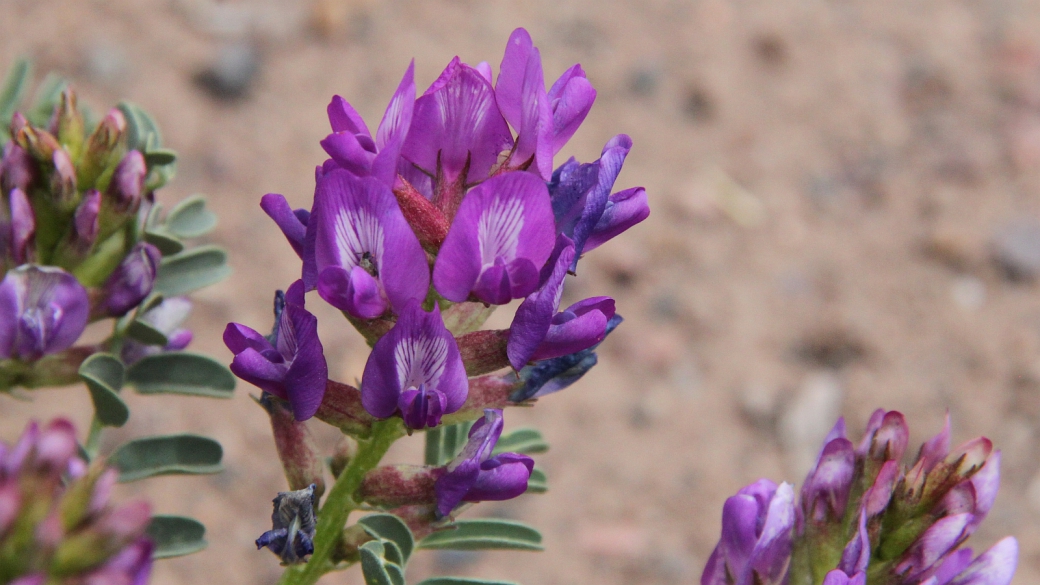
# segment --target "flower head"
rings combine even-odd
[[[516,453],[503,453],[492,455],[504,425],[501,410],[487,409],[484,416],[470,429],[468,441],[459,454],[446,468],[447,472],[435,482],[438,514],[446,517],[462,502],[497,501],[511,499],[525,492],[533,466],[533,460],[528,456]]]
[[[399,411],[408,428],[420,429],[438,425],[442,416],[457,411],[465,402],[468,391],[466,373],[456,341],[444,326],[438,307],[431,312],[424,312],[418,302],[414,301],[405,307],[394,327],[375,344],[366,364],[361,385],[362,403],[366,411],[378,418],[386,418]]]
[[[250,328],[236,323],[230,323],[225,330],[223,338],[226,346],[236,355],[230,368],[238,377],[290,403],[296,420],[306,420],[314,415],[321,403],[328,377],[327,365],[317,333],[317,319],[305,309],[302,281],[296,281],[285,294],[277,293],[275,305],[275,326],[270,339]]]
[[[0,285],[0,357],[13,358],[29,361],[67,349],[79,338],[86,325],[89,312],[89,302],[85,288],[70,274],[56,267],[25,265],[8,271]]]

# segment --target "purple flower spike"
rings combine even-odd
[[[378,418],[387,418],[400,410],[407,426],[418,429],[439,425],[442,415],[457,411],[465,402],[468,392],[468,383],[463,362],[456,341],[444,325],[437,307],[430,313],[423,311],[418,301],[412,301],[401,313],[395,326],[374,345],[363,374],[361,389],[362,404],[367,412]]]
[[[317,184],[313,213],[308,224],[308,239],[314,233],[314,262],[319,293],[330,304],[358,318],[371,319],[378,317],[391,307],[398,312],[410,301],[422,301],[426,296],[429,284],[429,271],[426,256],[417,238],[406,221],[390,188],[373,177],[357,178],[345,171],[337,170],[324,175]]]
[[[566,275],[574,256],[574,249],[569,239],[562,234],[558,237],[557,246],[545,268],[551,267],[552,271],[542,288],[528,296],[518,309],[511,325],[507,353],[514,369],[519,370],[530,361],[555,358],[584,350],[602,341],[609,321],[615,314],[614,300],[608,297],[594,297],[575,303],[562,312],[557,313]]]
[[[785,582],[792,549],[792,533],[795,517],[793,487],[786,483],[777,486],[768,480],[759,480],[726,501],[723,509],[722,538],[709,559],[701,579],[701,585],[779,585]]]
[[[339,166],[357,176],[373,176],[392,188],[397,177],[397,169],[401,151],[412,121],[416,93],[413,61],[407,69],[384,114],[374,140],[360,115],[340,96],[335,96],[327,108],[333,131],[321,144],[326,151]]]
[[[439,177],[444,184],[453,184],[460,181],[466,185],[475,183],[488,177],[491,169],[498,161],[499,153],[511,149],[513,138],[496,102],[496,96],[490,82],[478,70],[463,63],[456,56],[439,77],[415,103],[412,123],[401,153],[405,159],[433,177]]]
[[[836,569],[829,572],[824,578],[823,585],[866,585],[866,574],[863,572],[856,573],[851,577],[840,569]]]
[[[304,246],[310,212],[304,209],[292,210],[288,203],[282,195],[272,193],[261,197],[261,207],[264,211],[279,227],[294,250],[301,259],[304,257]]]
[[[504,426],[502,410],[486,409],[484,418],[478,421],[470,430],[468,442],[458,456],[446,467],[447,473],[436,481],[437,511],[440,516],[448,516],[461,502],[500,501],[514,498],[525,492],[534,464],[530,457],[516,453],[504,453],[491,457]]]
[[[525,297],[538,287],[541,269],[552,252],[555,240],[553,215],[545,183],[529,173],[513,172],[491,178],[469,192],[463,201],[437,257],[433,277],[435,288],[447,299],[458,302],[467,300],[471,294],[478,299],[489,304],[504,304],[513,299]]]
[[[108,279],[104,287],[105,302],[104,306],[106,313],[111,316],[123,316],[147,297],[152,291],[161,259],[161,252],[152,244],[139,242],[129,253]]]
[[[223,335],[224,344],[236,355],[230,367],[235,375],[265,391],[289,402],[296,420],[303,421],[313,416],[321,403],[328,378],[327,364],[317,332],[317,319],[304,308],[303,283],[297,280],[285,294],[277,293],[275,305],[275,329],[270,340],[249,327],[235,323],[229,323]]]
[[[605,209],[586,241],[583,252],[588,252],[594,249],[647,218],[650,213],[646,192],[642,187],[636,187],[618,192],[610,195]]]
[[[60,352],[70,347],[81,335],[86,325],[89,313],[89,302],[86,290],[72,275],[58,268],[28,265],[8,271],[0,285],[0,356],[7,358],[13,357],[26,361],[36,360],[44,355]]]

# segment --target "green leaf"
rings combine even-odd
[[[196,238],[204,235],[216,227],[217,221],[216,215],[207,209],[205,198],[199,195],[193,195],[175,205],[167,216],[165,224],[168,231],[182,238]]]
[[[425,456],[425,465],[440,466],[452,461],[468,440],[468,433],[474,422],[468,421],[451,425],[442,425],[426,431]]]
[[[80,366],[78,373],[89,389],[97,418],[105,426],[121,427],[129,419],[129,409],[118,395],[124,382],[124,367],[121,361],[114,355],[105,353],[95,353],[87,358]]]
[[[401,519],[394,515],[381,513],[364,516],[358,522],[368,534],[374,537],[395,543],[402,555],[402,567],[406,564],[414,548],[414,538],[409,528]]]
[[[163,474],[213,474],[221,471],[222,447],[218,442],[210,438],[189,434],[156,436],[133,440],[120,446],[109,458],[109,463],[120,471],[119,481],[125,483]]]
[[[0,139],[0,143],[5,142],[9,135],[7,127],[12,117],[23,97],[28,86],[32,69],[31,62],[25,58],[18,58],[8,73],[0,90]]]
[[[529,493],[538,494],[548,492],[547,479],[545,472],[539,468],[535,467],[532,472],[528,481],[528,487],[525,493]]]
[[[235,385],[235,377],[223,364],[207,356],[185,352],[164,352],[145,357],[131,365],[127,372],[127,382],[133,385],[139,393],[146,394],[168,393],[225,398],[231,398]]]
[[[156,124],[149,114],[131,102],[124,101],[117,105],[127,119],[127,148],[146,152],[151,145],[151,150],[157,150],[161,141],[161,135]]]
[[[380,540],[364,543],[359,550],[361,558],[362,570],[366,585],[404,585],[404,573],[400,566],[386,560],[385,555],[386,551],[384,546],[385,542]]]
[[[433,577],[422,581],[417,585],[519,585],[518,583],[507,581],[496,581],[465,577],[450,577],[443,576],[439,577]]]
[[[145,230],[144,237],[145,241],[157,247],[164,257],[178,254],[184,250],[184,244],[174,235],[161,228],[150,228]]]
[[[147,167],[163,166],[172,164],[176,162],[177,158],[176,152],[169,149],[157,148],[147,150],[144,154]]]
[[[547,451],[549,447],[538,430],[533,428],[521,428],[512,431],[501,436],[492,454],[496,454],[506,452],[513,452],[525,454],[532,454],[543,453]]]
[[[543,550],[541,534],[534,528],[520,522],[498,519],[477,519],[459,520],[450,528],[433,533],[419,542],[418,547],[424,549],[482,550],[493,549],[525,550],[536,551]]]
[[[157,515],[152,518],[147,530],[147,534],[155,544],[156,548],[153,553],[153,558],[169,558],[191,554],[205,549],[209,543],[204,539],[205,529],[203,524],[194,519],[186,517],[169,515]]]
[[[163,258],[159,268],[154,290],[165,296],[179,296],[212,285],[225,279],[231,271],[227,264],[227,253],[217,246],[202,246]]]
[[[168,342],[166,335],[149,323],[139,320],[134,320],[129,325],[127,329],[127,333],[130,337],[147,345],[165,346]]]

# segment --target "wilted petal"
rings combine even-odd
[[[16,357],[27,361],[37,359],[45,355],[63,351],[75,343],[85,328],[89,312],[89,302],[85,288],[71,275],[56,267],[25,265],[9,271],[0,284],[0,357]]]
[[[463,201],[436,260],[433,278],[435,288],[447,299],[458,302],[466,300],[471,293],[483,302],[502,305],[512,299],[527,296],[538,287],[540,270],[552,252],[555,240],[553,216],[545,183],[529,173],[511,172],[491,178],[469,192]]]
[[[366,364],[361,385],[362,403],[366,411],[379,418],[387,418],[400,409],[405,413],[405,422],[414,428],[438,425],[440,415],[455,412],[462,406],[468,393],[468,381],[456,341],[444,326],[438,306],[430,313],[423,311],[418,301],[414,301],[402,311],[395,326],[375,344]]]
[[[513,140],[505,120],[499,110],[491,84],[479,71],[463,63],[456,57],[449,64],[441,75],[415,103],[412,124],[402,150],[402,156],[431,175],[440,175],[446,183],[452,183],[461,178],[463,183],[472,184],[487,177],[499,154],[512,146]],[[468,169],[464,178],[459,176]]]
[[[319,292],[327,302],[360,318],[373,318],[371,311],[381,303],[381,297],[399,312],[409,301],[425,299],[429,283],[429,271],[425,253],[401,212],[395,197],[388,186],[372,177],[357,178],[344,171],[336,170],[327,174],[319,181],[316,189],[314,209],[308,227],[314,226],[314,250],[315,268],[319,277]],[[351,273],[360,267],[369,278]]]

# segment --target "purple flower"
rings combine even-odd
[[[479,70],[463,63],[456,56],[425,93],[416,100],[411,126],[402,150],[399,170],[416,188],[430,196],[451,218],[465,187],[486,179],[498,161],[499,154],[513,147],[513,138],[496,102],[496,96],[489,80]]]
[[[507,351],[512,367],[518,371],[531,360],[543,360],[570,354],[586,349],[603,340],[609,320],[615,315],[614,300],[608,297],[594,297],[577,302],[562,312],[557,312],[562,294],[564,281],[574,256],[574,248],[569,239],[561,234],[558,238],[556,247],[545,268],[552,271],[540,289],[527,297],[517,310],[511,325]]]
[[[611,189],[632,145],[632,141],[626,134],[614,136],[604,147],[600,159],[592,163],[580,164],[572,158],[555,170],[549,185],[557,230],[571,238],[575,244],[576,255],[571,267],[573,271],[581,254],[586,251],[587,242],[596,230],[608,207]],[[633,203],[637,209],[629,211],[615,220],[612,215],[608,217],[595,241],[599,245],[617,233],[635,223],[630,216],[639,216],[638,197]],[[628,202],[636,193],[622,195],[618,193],[615,199],[615,205]]]
[[[269,340],[251,328],[235,323],[229,323],[223,337],[225,345],[236,355],[230,367],[238,377],[290,403],[295,418],[301,421],[312,417],[322,402],[329,371],[317,332],[317,319],[305,309],[302,281],[296,281],[285,294],[277,293],[275,305],[275,328]]]
[[[153,288],[161,259],[161,252],[152,244],[139,242],[129,252],[122,262],[110,276],[103,287],[105,313],[111,316],[122,316],[135,307],[149,295]]]
[[[521,27],[511,33],[502,61],[500,73],[495,88],[496,102],[503,116],[517,133],[516,141],[506,165],[507,168],[530,168],[544,180],[548,180],[552,174],[553,140],[553,114],[545,88],[540,53],[533,45],[530,35]]]
[[[516,453],[503,453],[491,456],[503,429],[503,415],[501,410],[486,408],[484,418],[477,421],[470,430],[468,442],[459,454],[446,468],[447,473],[436,481],[437,511],[440,516],[448,516],[461,502],[498,501],[514,498],[525,492],[534,463],[530,457]]]
[[[409,301],[422,301],[426,296],[429,285],[429,270],[425,252],[403,216],[395,197],[388,186],[373,177],[358,178],[345,171],[335,170],[323,176],[317,185],[313,212],[308,223],[308,239],[314,233],[313,260],[319,294],[332,305],[358,318],[371,319],[381,316],[389,307],[399,312]],[[306,255],[304,259],[306,277],[308,259]]]
[[[309,210],[303,209],[292,210],[283,195],[272,193],[261,197],[261,207],[264,211],[277,225],[281,230],[298,256],[303,260],[305,248],[305,241],[310,214]]]
[[[69,348],[81,335],[86,325],[89,313],[89,302],[86,290],[72,275],[58,268],[32,265],[25,265],[8,271],[0,285],[0,357],[31,361]]]
[[[430,313],[424,312],[418,302],[414,301],[404,308],[393,328],[375,343],[364,370],[361,387],[362,404],[367,412],[378,418],[387,418],[399,410],[407,426],[416,429],[437,426],[443,415],[457,411],[465,402],[468,391],[468,383],[463,362],[455,339],[445,327],[437,307]]]
[[[384,114],[374,140],[360,115],[341,96],[335,96],[327,108],[333,133],[321,142],[322,146],[339,166],[357,176],[373,176],[392,188],[395,182],[400,154],[412,122],[416,91],[414,80],[414,60],[407,69]]]
[[[792,549],[792,531],[795,519],[794,492],[790,484],[784,483],[779,486],[768,480],[761,480],[742,489],[723,506],[722,537],[709,559],[701,579],[701,585],[778,585],[785,582]]]
[[[447,299],[458,302],[467,300],[471,296],[490,304],[505,304],[512,299],[525,297],[538,287],[541,269],[552,252],[555,238],[552,211],[545,183],[529,173],[513,172],[491,178],[469,192],[460,207],[436,260],[433,277],[435,288]]]
[[[801,504],[805,521],[818,522],[842,518],[844,516],[855,470],[855,454],[852,442],[846,438],[844,418],[839,420],[820,453],[816,465],[807,477],[801,491]]]

